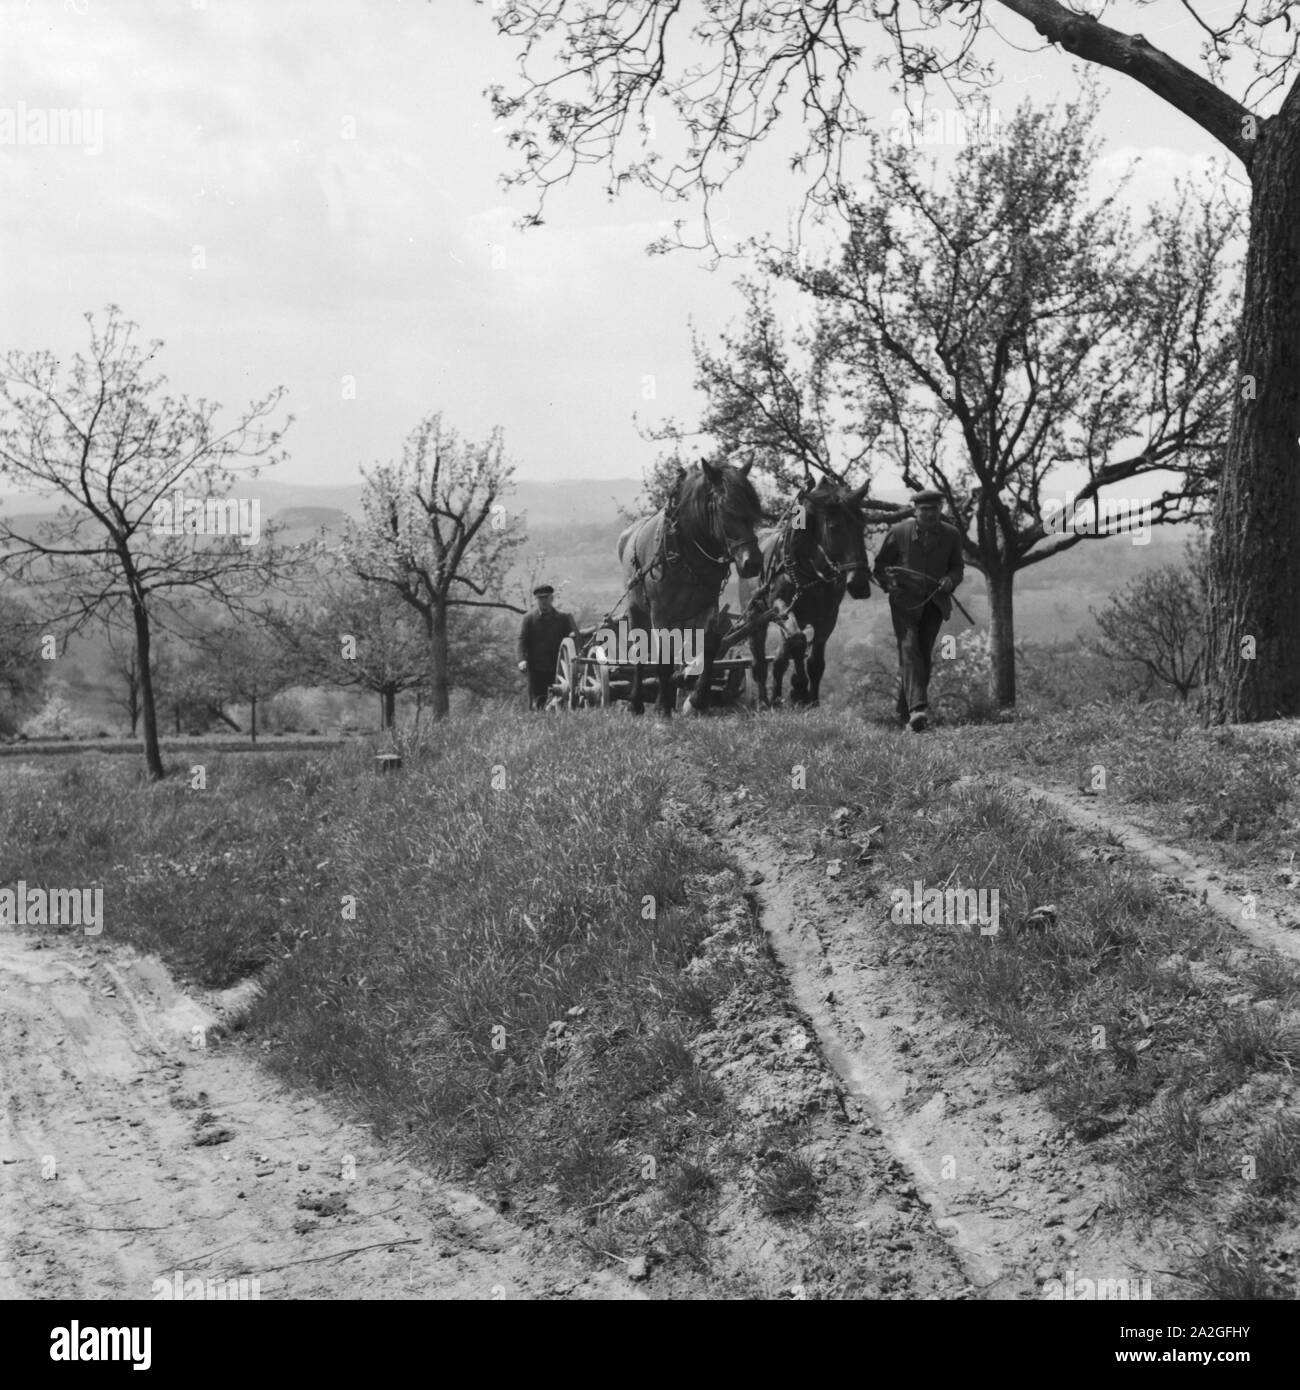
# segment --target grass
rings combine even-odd
[[[904,971],[919,991],[942,1002],[944,1011],[1004,1040],[1018,1084],[1039,1094],[1060,1125],[1113,1161],[1121,1178],[1119,1206],[1134,1216],[1217,1211],[1251,1237],[1283,1220],[1300,1178],[1291,1126],[1300,1126],[1293,1074],[1300,1057],[1298,972],[1286,962],[1242,949],[1241,939],[1216,917],[1162,891],[1145,877],[1080,853],[1079,840],[1033,805],[977,779],[989,745],[971,753],[967,732],[925,740],[884,732],[845,716],[813,714],[798,720],[718,721],[689,731],[689,751],[703,795],[736,799],[768,834],[788,845],[812,846],[816,860],[842,860],[838,882],[878,927],[882,963]],[[901,888],[909,899],[916,878],[929,885],[999,892],[1001,925],[996,934],[891,922],[891,892]],[[1257,1171],[1242,1201],[1241,1154],[1254,1154]],[[1030,726],[1025,746],[1044,746],[1057,731]],[[1241,968],[1224,970],[1230,956],[1247,958]],[[1265,798],[1260,815],[1281,814]],[[1150,763],[1161,761],[1151,733]]]
[[[206,788],[192,787],[188,769],[153,787],[120,759],[88,758],[60,772],[8,776],[23,794],[2,799],[0,875],[39,884],[103,884],[107,935],[159,952],[186,977],[214,989],[259,972],[267,988],[247,1026],[273,1044],[265,1057],[282,1075],[341,1095],[384,1136],[398,1137],[434,1167],[480,1185],[512,1211],[554,1204],[585,1225],[631,1194],[663,1192],[659,1242],[699,1260],[699,1230],[723,1180],[745,1161],[724,1143],[735,1122],[720,1084],[693,1059],[692,1040],[746,973],[737,960],[691,964],[713,924],[700,882],[730,869],[717,848],[664,811],[670,770],[657,765],[654,738],[603,722],[542,721],[493,713],[440,726],[404,746],[401,774],[378,777],[365,750],[206,759]]]
[[[969,732],[968,743],[982,765],[992,770],[1017,765],[1091,788],[1097,767],[1103,770],[1102,799],[1143,810],[1157,818],[1165,834],[1195,842],[1210,852],[1228,851],[1229,864],[1291,862],[1300,843],[1300,805],[1295,796],[1300,783],[1300,744],[1253,738],[1231,729],[1201,729],[1189,707],[1165,702],[1115,704],[1096,702],[1067,711],[1018,721],[1013,728],[985,728]]]
[[[379,778],[364,748],[206,757],[206,788],[192,787],[188,769],[153,787],[124,759],[89,755],[62,771],[11,762],[0,773],[0,882],[105,887],[106,934],[158,952],[190,979],[214,988],[260,972],[267,988],[249,1022],[279,1073],[342,1096],[383,1134],[518,1211],[566,1210],[592,1249],[621,1258],[646,1246],[707,1270],[709,1213],[749,1163],[725,1089],[696,1060],[695,1041],[750,978],[750,964],[701,950],[714,928],[706,885],[731,865],[695,824],[700,812],[743,813],[776,838],[842,862],[836,889],[855,896],[885,965],[982,1035],[1003,1041],[1017,1085],[1039,1094],[1060,1125],[1114,1161],[1129,1213],[1215,1213],[1244,1250],[1286,1216],[1300,1170],[1293,1071],[1300,1058],[1300,970],[1241,945],[1215,918],[1110,864],[1079,855],[1077,841],[1036,807],[979,780],[980,769],[1013,755],[1036,767],[1105,765],[1115,795],[1195,799],[1226,823],[1269,843],[1289,822],[1290,800],[1268,791],[1247,808],[1251,769],[1263,751],[1224,740],[1184,752],[1186,732],[1167,710],[1119,727],[1115,710],[1084,709],[1072,729],[1049,718],[1003,731],[973,727],[920,740],[831,712],[656,724],[594,714],[549,720],[488,708],[403,743],[403,771]],[[827,1261],[839,1247],[820,1223],[817,1173],[785,1142],[753,1167],[753,1201],[767,1218],[807,1223]],[[993,935],[891,921],[891,893],[914,883],[998,891],[1000,929]],[[1237,1261],[1203,1266],[1214,1287],[1254,1287],[1253,1265]]]

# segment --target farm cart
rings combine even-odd
[[[633,665],[616,661],[618,653],[610,650],[610,627],[603,625],[579,631],[578,640],[565,638],[560,649],[548,706],[562,708],[607,707],[629,698],[633,680]],[[723,630],[719,654],[713,661],[710,702],[719,706],[752,708],[758,703],[750,656],[727,657],[726,652],[747,636],[753,624],[752,620],[728,627],[730,613],[725,607],[715,620]],[[674,667],[674,680],[680,683],[676,706],[694,689],[703,663],[699,654],[687,664]],[[650,666],[642,671],[642,693],[647,702],[656,698],[658,681],[657,668]]]

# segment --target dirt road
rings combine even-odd
[[[271,1299],[382,1298],[386,1299],[641,1298],[633,1285],[575,1267],[555,1251],[468,1195],[384,1154],[363,1128],[339,1122],[319,1103],[280,1087],[228,1041],[195,1049],[193,1029],[211,1026],[215,1017],[177,990],[157,961],[83,938],[23,934],[0,929],[0,1299],[199,1297],[228,1293]]]

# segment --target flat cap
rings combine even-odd
[[[540,596],[553,595],[554,591],[554,587],[548,584],[543,584],[533,589],[533,596]]]
[[[914,494],[912,498],[913,505],[934,504],[941,504],[943,500],[942,494],[936,490],[923,490]]]

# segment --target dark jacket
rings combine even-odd
[[[543,613],[539,608],[530,612],[523,618],[519,640],[519,659],[527,661],[531,669],[549,672],[554,670],[560,647],[565,636],[578,634],[572,616],[553,608],[549,613]]]
[[[945,578],[951,579],[953,589],[961,583],[964,576],[961,533],[950,523],[939,521],[937,530],[927,538],[919,529],[916,518],[896,523],[889,531],[876,560],[875,573],[878,582],[886,587],[885,568],[897,566],[918,572],[926,577],[919,581],[902,576],[903,587],[898,595],[891,594],[891,603],[896,601],[905,608],[920,603]],[[952,603],[948,593],[937,593],[932,597],[946,621],[951,615]]]

